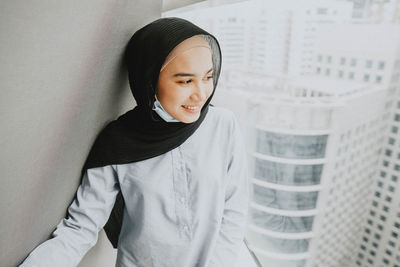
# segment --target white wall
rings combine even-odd
[[[105,123],[136,105],[128,87],[126,71],[121,61],[126,43],[137,29],[161,16],[162,0],[142,1],[123,1],[89,0],[58,1],[44,0],[38,1],[4,0],[0,3],[0,118],[1,125],[0,137],[0,162],[1,176],[0,199],[0,267],[17,266],[33,248],[48,238],[58,223],[65,215],[66,209],[72,200],[80,181],[80,172],[88,152],[96,135]],[[89,252],[80,266],[112,266],[115,255],[103,233],[95,249]]]

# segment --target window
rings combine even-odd
[[[400,171],[400,165],[399,164],[395,164],[394,168],[395,169],[393,170]]]
[[[372,203],[372,204],[374,207],[378,207],[378,202],[374,200]]]
[[[394,192],[395,191],[395,187],[394,187],[390,185],[388,188],[388,189],[390,192]]]
[[[392,145],[395,144],[395,139],[391,137],[389,137],[388,142],[388,144]]]
[[[391,179],[393,182],[397,182],[398,178],[397,176],[393,175],[392,175]]]
[[[382,79],[382,77],[378,75],[377,77],[376,75],[376,79],[375,82],[377,83],[381,83]]]
[[[374,235],[375,239],[380,240],[381,237],[380,234],[377,233]]]
[[[370,77],[370,75],[368,74],[364,74],[363,80],[366,82],[368,82]]]
[[[339,70],[341,71],[338,71],[338,76],[339,78],[343,78],[343,73],[344,75],[343,70]]]
[[[351,66],[356,66],[357,62],[358,61],[354,58],[352,58],[351,61]]]
[[[375,192],[375,196],[379,198],[381,195],[381,193],[377,191]]]
[[[346,60],[343,56],[340,61],[340,64],[343,65],[345,64]]]
[[[386,221],[386,217],[382,215],[381,214],[380,218],[382,221]]]
[[[330,63],[332,62],[332,57],[330,56],[327,57],[327,62]]]
[[[386,160],[384,160],[383,163],[384,166],[387,167],[389,166],[389,162]]]
[[[391,237],[397,238],[398,236],[398,234],[397,233],[392,231],[391,235],[393,236]]]
[[[383,70],[385,66],[385,62],[384,61],[380,61],[378,67],[378,69]]]
[[[388,202],[391,202],[392,200],[393,199],[389,196],[386,196],[385,200]]]
[[[375,251],[371,250],[370,249],[370,254],[371,256],[375,256],[376,255]]]
[[[379,180],[377,184],[378,186],[378,187],[382,188],[383,187],[383,183],[380,181]]]
[[[372,242],[372,246],[375,248],[378,248],[378,244],[376,242]]]
[[[318,55],[318,62],[322,62],[322,55]]]
[[[393,133],[397,133],[398,131],[398,127],[396,126],[392,126],[391,131]]]
[[[325,72],[325,75],[328,76],[329,76],[330,72],[330,70],[328,67]]]
[[[398,121],[400,121],[400,114],[396,114],[395,116],[395,120]]]
[[[372,66],[372,60],[367,60],[366,63],[365,67],[367,68],[371,68]]]
[[[319,67],[317,67],[316,72],[318,75],[321,71],[321,68]]]
[[[348,78],[352,80],[354,79],[354,72],[349,72]]]
[[[386,149],[385,152],[386,157],[387,156],[391,156],[392,152],[390,149]]]
[[[387,212],[389,211],[389,207],[388,206],[384,206],[383,209],[386,213]]]

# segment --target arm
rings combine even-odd
[[[52,238],[44,242],[34,249],[20,266],[23,267],[45,267],[56,266],[60,267],[77,266],[88,250],[96,244],[99,232],[106,222],[114,205],[115,199],[119,191],[119,185],[116,173],[112,166],[108,166],[89,169],[84,174],[81,185],[78,188],[76,196],[72,203],[68,209],[68,217],[61,220],[56,229],[52,234]]]
[[[239,125],[234,117],[234,126],[231,135],[232,138],[230,158],[227,174],[228,179],[225,192],[225,203],[221,227],[212,258],[209,267],[234,267],[237,261],[238,257],[243,241],[248,209],[249,185],[247,163],[246,156],[247,158],[246,150],[244,144],[244,140],[240,132]]]

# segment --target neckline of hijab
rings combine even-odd
[[[137,106],[106,125],[100,132],[91,148],[82,170],[82,177],[87,169],[109,165],[132,163],[161,155],[179,146],[189,138],[202,123],[208,111],[210,103],[216,88],[221,69],[221,50],[217,39],[211,34],[187,20],[175,17],[167,17],[158,19],[146,25],[135,32],[127,44],[125,56],[125,62],[127,67],[130,89],[136,101]],[[162,64],[174,47],[186,39],[201,33],[209,43],[212,51],[213,70],[213,82],[214,90],[202,108],[199,117],[195,122],[189,123],[178,122],[170,123],[161,118],[153,109],[158,78]],[[120,190],[110,216],[104,228],[107,236],[114,248],[117,248],[121,228],[124,205],[123,197]]]

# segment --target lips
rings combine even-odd
[[[200,111],[201,107],[201,105],[182,105],[182,107],[183,107],[185,111],[187,111],[191,113],[196,113]]]

